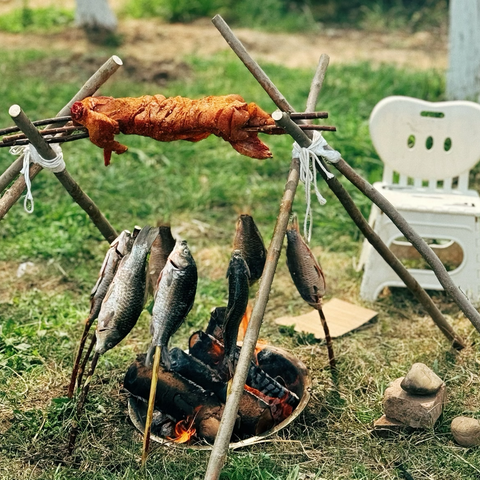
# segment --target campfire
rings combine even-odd
[[[176,443],[195,448],[209,448],[215,439],[223,412],[226,399],[228,374],[223,367],[224,348],[218,322],[222,321],[225,308],[217,308],[213,311],[206,331],[197,331],[190,337],[188,353],[178,348],[170,349],[171,363],[170,370],[159,367],[157,389],[151,439],[161,443]],[[251,444],[279,430],[296,418],[308,402],[310,381],[305,365],[285,351],[268,345],[259,345],[254,359],[251,363],[231,440],[231,446]],[[134,363],[129,367],[124,380],[124,386],[131,394],[129,401],[129,416],[138,430],[144,431],[152,369],[145,365],[145,355],[139,355]],[[237,347],[236,360],[241,348]]]

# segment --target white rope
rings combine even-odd
[[[44,159],[32,144],[28,144],[25,146],[14,146],[10,148],[9,152],[14,155],[24,155],[23,162],[23,167],[20,173],[24,175],[27,192],[24,201],[24,208],[27,213],[32,213],[34,210],[34,203],[33,196],[31,192],[31,182],[29,172],[30,163],[37,163],[43,167],[50,170],[54,173],[62,172],[66,166],[63,157],[63,153],[59,144],[50,144],[51,147],[56,154],[56,157],[50,160]]]
[[[314,190],[318,200],[321,205],[325,204],[326,200],[321,194],[317,185],[317,165],[323,170],[329,180],[335,176],[326,170],[319,158],[320,155],[330,162],[335,163],[339,161],[341,157],[340,153],[330,147],[319,131],[314,131],[312,141],[309,147],[300,147],[297,142],[293,143],[292,158],[299,158],[300,164],[300,180],[304,183],[306,203],[306,208],[304,224],[304,235],[309,243],[311,239],[313,216],[311,208],[310,190],[312,181],[314,185]],[[310,165],[310,158],[311,160],[311,168]],[[308,226],[308,234],[307,231],[307,224]]]

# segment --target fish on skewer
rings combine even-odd
[[[168,352],[168,342],[171,337],[178,329],[193,306],[198,280],[197,268],[186,241],[177,240],[174,248],[168,257],[166,264],[159,276],[156,288],[150,328],[152,336],[152,347],[160,346],[161,350],[162,365],[168,369],[169,365]],[[152,348],[151,347],[147,360],[147,364],[151,363]]]
[[[235,235],[233,243],[233,249],[241,251],[242,255],[246,262],[250,272],[249,285],[251,287],[259,280],[263,272],[267,255],[267,251],[264,244],[263,239],[252,217],[247,214],[241,214],[237,219]],[[239,340],[243,340],[247,329],[250,316],[252,309],[250,304],[249,304],[239,327]]]
[[[150,328],[152,336],[152,345],[147,355],[146,366],[152,365],[152,353],[154,349],[153,370],[144,434],[142,454],[142,466],[147,460],[150,437],[150,432],[156,393],[158,368],[162,359],[162,367],[168,371],[170,367],[170,360],[168,352],[168,342],[171,337],[178,329],[193,306],[197,285],[198,276],[195,262],[185,240],[177,240],[174,248],[168,257],[166,264],[159,276],[154,297],[154,303]]]
[[[132,248],[134,237],[138,232],[134,231],[133,235],[129,230],[124,230],[111,244],[108,250],[101,267],[97,281],[90,294],[90,310],[88,318],[86,319],[84,329],[74,363],[70,383],[67,394],[68,398],[72,398],[79,370],[80,361],[88,334],[93,322],[97,319],[101,306],[103,300],[113,279],[121,260]]]
[[[176,242],[172,235],[170,225],[162,225],[158,227],[159,233],[155,239],[151,247],[147,273],[147,289],[149,293],[153,295],[157,284],[159,275],[165,266],[168,258],[174,247]]]
[[[140,232],[135,240],[130,253],[123,257],[101,305],[96,331],[95,353],[92,359],[89,373],[82,390],[77,407],[77,416],[81,413],[89,390],[89,386],[99,358],[104,353],[117,345],[131,330],[135,325],[142,311],[144,305],[146,282],[146,270],[147,258],[151,245],[158,234],[158,229],[146,225]],[[77,432],[75,426],[70,433],[69,451],[73,450]]]
[[[229,288],[228,302],[223,327],[223,340],[225,351],[224,361],[228,370],[229,379],[233,378],[235,361],[235,354],[238,332],[239,327],[247,307],[248,301],[250,273],[248,266],[242,255],[241,250],[234,250],[232,254],[227,273]]]
[[[286,232],[287,240],[287,265],[293,281],[301,297],[311,306],[319,312],[320,319],[324,330],[329,359],[330,367],[332,371],[336,369],[336,362],[331,338],[328,326],[322,308],[322,299],[325,294],[326,288],[325,276],[321,267],[317,260],[300,233],[297,218],[293,215]]]
[[[239,250],[247,264],[250,272],[249,285],[250,287],[259,280],[263,272],[266,260],[267,252],[261,235],[252,217],[247,214],[241,214],[238,219],[236,225],[236,230],[233,245],[233,250]]]

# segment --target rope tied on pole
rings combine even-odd
[[[31,182],[29,174],[30,163],[36,163],[40,165],[44,168],[48,169],[54,173],[58,173],[64,171],[66,167],[63,157],[63,152],[61,148],[58,144],[50,144],[51,147],[56,154],[56,156],[52,159],[47,159],[43,158],[32,144],[30,144],[23,146],[12,146],[9,151],[12,155],[24,155],[23,160],[23,166],[20,173],[24,175],[27,192],[24,201],[24,208],[27,213],[33,213],[34,209],[34,202],[31,190]]]
[[[300,163],[300,181],[304,182],[306,204],[306,208],[304,226],[304,235],[310,243],[311,238],[313,217],[311,207],[311,185],[313,181],[315,194],[320,205],[324,205],[327,201],[321,194],[317,185],[317,164],[329,180],[335,176],[325,168],[319,158],[319,155],[332,163],[338,162],[341,158],[341,154],[330,147],[319,131],[314,131],[311,144],[307,147],[302,147],[295,141],[293,145],[292,154],[292,158],[298,158]]]

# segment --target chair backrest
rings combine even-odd
[[[398,184],[401,188],[410,185],[412,189],[449,192],[468,193],[468,172],[480,159],[480,104],[467,101],[429,102],[405,96],[391,96],[381,100],[374,108],[370,117],[370,133],[374,146],[385,165],[383,177],[383,181],[390,185]]]

